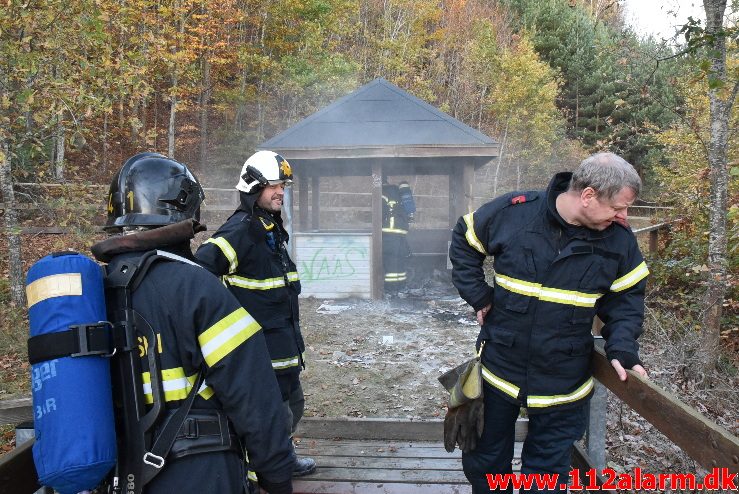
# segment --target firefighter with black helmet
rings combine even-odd
[[[195,177],[184,164],[155,153],[143,153],[130,158],[112,180],[107,203],[108,217],[105,230],[115,235],[93,246],[91,250],[98,260],[108,263],[108,277],[134,266],[156,249],[157,262],[152,263],[129,296],[131,313],[135,315],[134,360],[140,375],[125,369],[120,372],[118,386],[114,386],[114,399],[125,407],[142,407],[145,411],[162,407],[161,417],[153,424],[150,434],[151,451],[155,451],[160,442],[172,440],[163,458],[152,453],[133,458],[144,469],[154,466],[154,473],[142,491],[148,493],[252,492],[248,479],[256,480],[244,463],[244,448],[248,449],[248,460],[251,469],[259,471],[259,484],[270,493],[291,493],[294,456],[289,437],[281,426],[286,419],[261,327],[215,276],[195,263],[189,244],[195,233],[206,229],[198,222],[200,205],[204,197],[203,190]],[[119,431],[119,462],[132,456],[127,450],[129,428]],[[119,385],[125,379],[136,380],[133,397],[115,395],[127,386]],[[138,482],[137,474],[119,478],[118,488]],[[166,438],[167,425],[178,421],[182,424]],[[109,315],[119,309],[108,304]]]
[[[301,288],[296,266],[287,252],[288,233],[283,226],[281,214],[285,187],[292,185],[292,169],[287,160],[273,151],[258,151],[244,162],[236,188],[240,194],[240,206],[214,235],[200,246],[195,255],[199,263],[208,270],[220,277],[235,296],[264,329],[270,356],[288,416],[285,428],[293,433],[304,412],[304,397],[299,374],[304,367],[303,354],[305,347],[299,324],[298,296]],[[296,457],[293,476],[309,475],[317,468],[313,459]]]

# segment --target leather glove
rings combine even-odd
[[[292,479],[280,482],[271,482],[259,477],[259,486],[270,494],[293,494]]]
[[[459,446],[463,453],[468,453],[476,448],[477,442],[482,433],[484,424],[484,406],[483,395],[478,398],[470,401],[459,406],[448,410],[444,422],[444,444],[446,451],[452,453],[455,449],[455,445]]]

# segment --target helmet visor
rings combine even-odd
[[[268,181],[269,185],[273,185],[284,184],[285,187],[289,187],[293,185],[293,181],[290,179],[280,179],[278,180],[270,180]]]

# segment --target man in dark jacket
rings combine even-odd
[[[272,151],[258,151],[246,161],[236,188],[240,191],[240,206],[212,237],[202,244],[195,255],[200,264],[214,274],[220,277],[239,301],[264,329],[268,349],[288,416],[287,429],[293,433],[304,412],[304,396],[299,377],[304,364],[303,355],[305,347],[299,324],[298,296],[301,288],[297,270],[287,251],[288,234],[283,226],[281,215],[285,186],[292,184],[292,170],[287,160]],[[293,476],[310,475],[316,468],[314,459],[296,457]]]
[[[621,380],[627,379],[626,368],[647,376],[639,359],[637,339],[642,331],[645,281],[648,271],[631,230],[626,223],[627,212],[641,189],[640,177],[629,163],[613,153],[600,153],[585,159],[573,173],[557,173],[546,191],[515,192],[499,197],[461,218],[454,229],[450,251],[454,283],[462,297],[475,309],[481,327],[477,348],[484,342],[482,357],[484,386],[484,429],[476,448],[463,454],[463,468],[476,493],[491,492],[485,474],[511,474],[515,422],[523,405],[529,412],[529,431],[522,450],[522,473],[559,474],[558,485],[567,484],[572,444],[584,434],[588,402],[594,386],[589,359],[593,348],[592,323],[596,315],[602,320],[607,356]],[[486,256],[494,256],[494,287],[486,283],[482,265]]]
[[[156,399],[147,351],[150,345],[156,345],[160,368],[159,377],[167,414],[158,424],[159,432],[187,398],[203,372],[204,379],[160,472],[143,488],[146,493],[248,492],[243,450],[248,447],[250,467],[259,472],[259,482],[269,493],[292,493],[291,473],[294,456],[288,435],[280,425],[286,420],[271,365],[266,355],[266,343],[260,326],[214,276],[195,263],[189,245],[195,233],[205,229],[197,221],[203,196],[202,188],[185,165],[157,154],[143,153],[128,160],[112,181],[108,203],[107,231],[121,233],[93,246],[92,251],[97,259],[108,263],[109,272],[134,263],[145,253],[154,250],[165,259],[153,263],[131,295],[131,306],[136,315],[143,388],[143,400],[149,407]]]

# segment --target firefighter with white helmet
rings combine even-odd
[[[196,251],[196,258],[201,265],[222,279],[243,306],[263,326],[272,364],[289,418],[286,427],[293,433],[304,412],[304,397],[299,377],[304,366],[303,355],[305,347],[299,324],[298,296],[301,288],[296,266],[289,256],[286,245],[288,237],[281,218],[285,187],[292,185],[292,168],[286,159],[273,151],[258,151],[245,161],[236,188],[240,193],[240,205],[228,220]],[[293,476],[310,475],[316,468],[314,459],[296,457]]]

